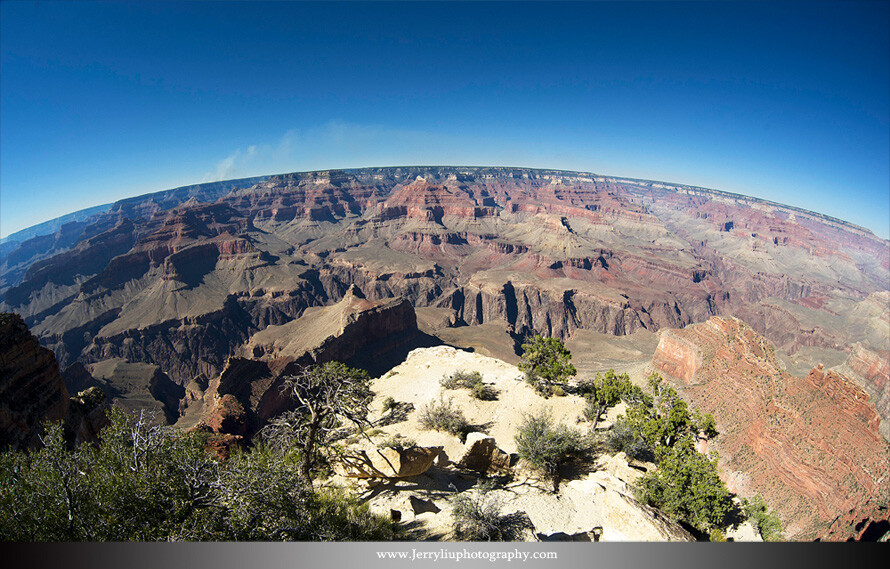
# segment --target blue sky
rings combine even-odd
[[[821,212],[861,225],[886,238],[890,235],[890,2],[823,2],[386,3],[99,3],[3,1],[0,8],[0,236],[66,213],[135,195],[204,181],[315,169],[418,164],[504,165],[569,169],[690,184],[756,196]]]

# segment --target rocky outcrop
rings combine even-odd
[[[93,387],[103,388],[102,383],[95,379],[89,372],[83,364],[76,362],[64,370],[62,377],[68,393],[76,394]]]
[[[886,495],[880,496],[875,496],[863,504],[838,516],[828,528],[818,536],[817,541],[890,541],[890,500],[890,496]]]
[[[420,475],[427,471],[442,451],[442,447],[419,447],[397,448],[388,447],[371,450],[361,450],[347,453],[337,458],[334,464],[334,468],[337,473],[350,478],[407,478]]]
[[[254,335],[238,352],[243,355],[230,357],[221,373],[212,379],[210,387],[217,397],[230,398],[242,405],[250,419],[250,428],[238,433],[248,437],[268,419],[296,406],[295,400],[284,395],[281,389],[285,377],[308,365],[337,361],[364,368],[377,369],[389,361],[400,359],[398,355],[414,346],[419,334],[413,307],[403,299],[368,301],[357,287],[351,286],[340,302],[330,306],[307,309],[301,318],[283,325],[273,325]],[[214,406],[210,406],[204,413],[205,423]]]
[[[666,329],[659,336],[659,343],[656,349],[653,363],[661,372],[679,379],[688,384],[692,381],[702,362],[702,355],[700,349],[693,343],[685,340],[680,336]]]
[[[250,427],[250,422],[249,417],[241,403],[233,396],[229,394],[224,394],[217,402],[205,421],[205,426],[215,433],[235,435],[243,437],[248,434]]]
[[[465,443],[465,452],[458,462],[458,466],[489,476],[508,473],[513,462],[511,455],[499,449],[494,438],[483,433],[474,432],[467,435]]]
[[[688,542],[696,540],[687,530],[658,510],[641,503],[634,498],[628,488],[626,482],[607,472],[599,471],[591,475],[586,482],[586,488],[602,506],[602,533],[599,539],[605,541],[661,542],[666,541]],[[576,486],[583,486],[580,482]]]
[[[890,441],[890,352],[869,350],[860,343],[856,343],[846,363],[844,371],[849,370],[849,374],[868,394],[882,420],[879,430],[886,440]]]
[[[320,363],[331,361],[349,362],[358,356],[369,362],[384,357],[387,352],[409,345],[418,334],[416,316],[410,303],[401,298],[374,301],[367,299],[359,288],[353,284],[338,303],[328,307],[310,308],[297,320],[280,326],[270,326],[253,336],[242,350],[244,354],[263,361],[280,360]]]
[[[777,510],[786,527],[786,536],[795,539],[812,539],[839,515],[890,489],[890,459],[886,444],[878,432],[880,418],[866,393],[850,379],[817,365],[806,377],[793,377],[778,366],[772,345],[739,319],[714,317],[707,322],[664,333],[652,362],[654,368],[667,376],[695,408],[714,415],[720,435],[711,449],[720,451],[721,473],[731,490],[745,497],[760,493]]]
[[[49,350],[40,346],[36,338],[30,334],[22,318],[16,314],[2,313],[0,317],[0,448],[20,448],[36,445],[40,426],[43,421],[60,421],[65,418],[68,406],[68,395],[53,353]]]

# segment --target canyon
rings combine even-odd
[[[890,431],[890,243],[857,226],[818,213],[717,190],[577,172],[515,168],[417,166],[305,172],[191,186],[125,200],[0,248],[0,311],[17,313],[36,339],[30,351],[51,350],[58,362],[56,371],[33,382],[64,382],[72,393],[94,386],[129,406],[153,408],[168,422],[187,428],[210,420],[217,405],[238,410],[242,437],[287,406],[274,389],[283,376],[304,363],[341,360],[382,375],[414,349],[448,343],[515,363],[522,343],[538,333],[568,342],[584,375],[626,363],[639,384],[651,370],[665,375],[694,406],[713,413],[723,434],[715,443],[728,484],[741,495],[760,493],[778,510],[796,539],[839,535],[878,509],[867,505],[886,496]],[[68,393],[38,403],[52,415]]]

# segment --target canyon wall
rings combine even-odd
[[[720,435],[710,449],[720,451],[720,467],[730,489],[745,497],[761,493],[785,522],[788,538],[811,539],[840,515],[856,509],[875,497],[890,495],[890,458],[887,442],[879,434],[880,418],[868,394],[851,379],[817,365],[804,377],[793,377],[779,367],[772,344],[739,319],[718,317],[680,330],[663,331],[651,365],[667,377],[696,408],[714,415]]]

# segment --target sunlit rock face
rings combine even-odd
[[[262,329],[292,321],[310,307],[334,304],[356,283],[370,300],[403,297],[414,306],[447,309],[455,325],[479,325],[501,320],[517,343],[535,333],[568,338],[578,329],[622,335],[643,329],[679,328],[718,315],[737,315],[787,353],[810,347],[850,353],[855,342],[875,354],[887,350],[887,314],[880,309],[890,281],[890,247],[863,229],[825,216],[751,198],[697,188],[571,172],[510,168],[404,167],[301,173],[187,188],[124,200],[53,239],[35,238],[4,254],[3,309],[20,313],[44,346],[52,348],[64,368],[76,361],[87,364],[114,358],[154,363],[179,384],[218,376],[230,356]],[[880,401],[887,373],[867,375],[870,392]]]
[[[815,538],[832,521],[880,496],[890,496],[890,463],[886,442],[880,434],[881,418],[868,394],[850,378],[819,364],[799,378],[780,368],[772,344],[746,324],[735,318],[713,317],[706,322],[677,330],[664,330],[651,365],[671,381],[694,407],[714,415],[721,435],[709,444],[709,450],[719,450],[722,474],[730,489],[746,497],[761,493],[783,518],[789,538]]]

